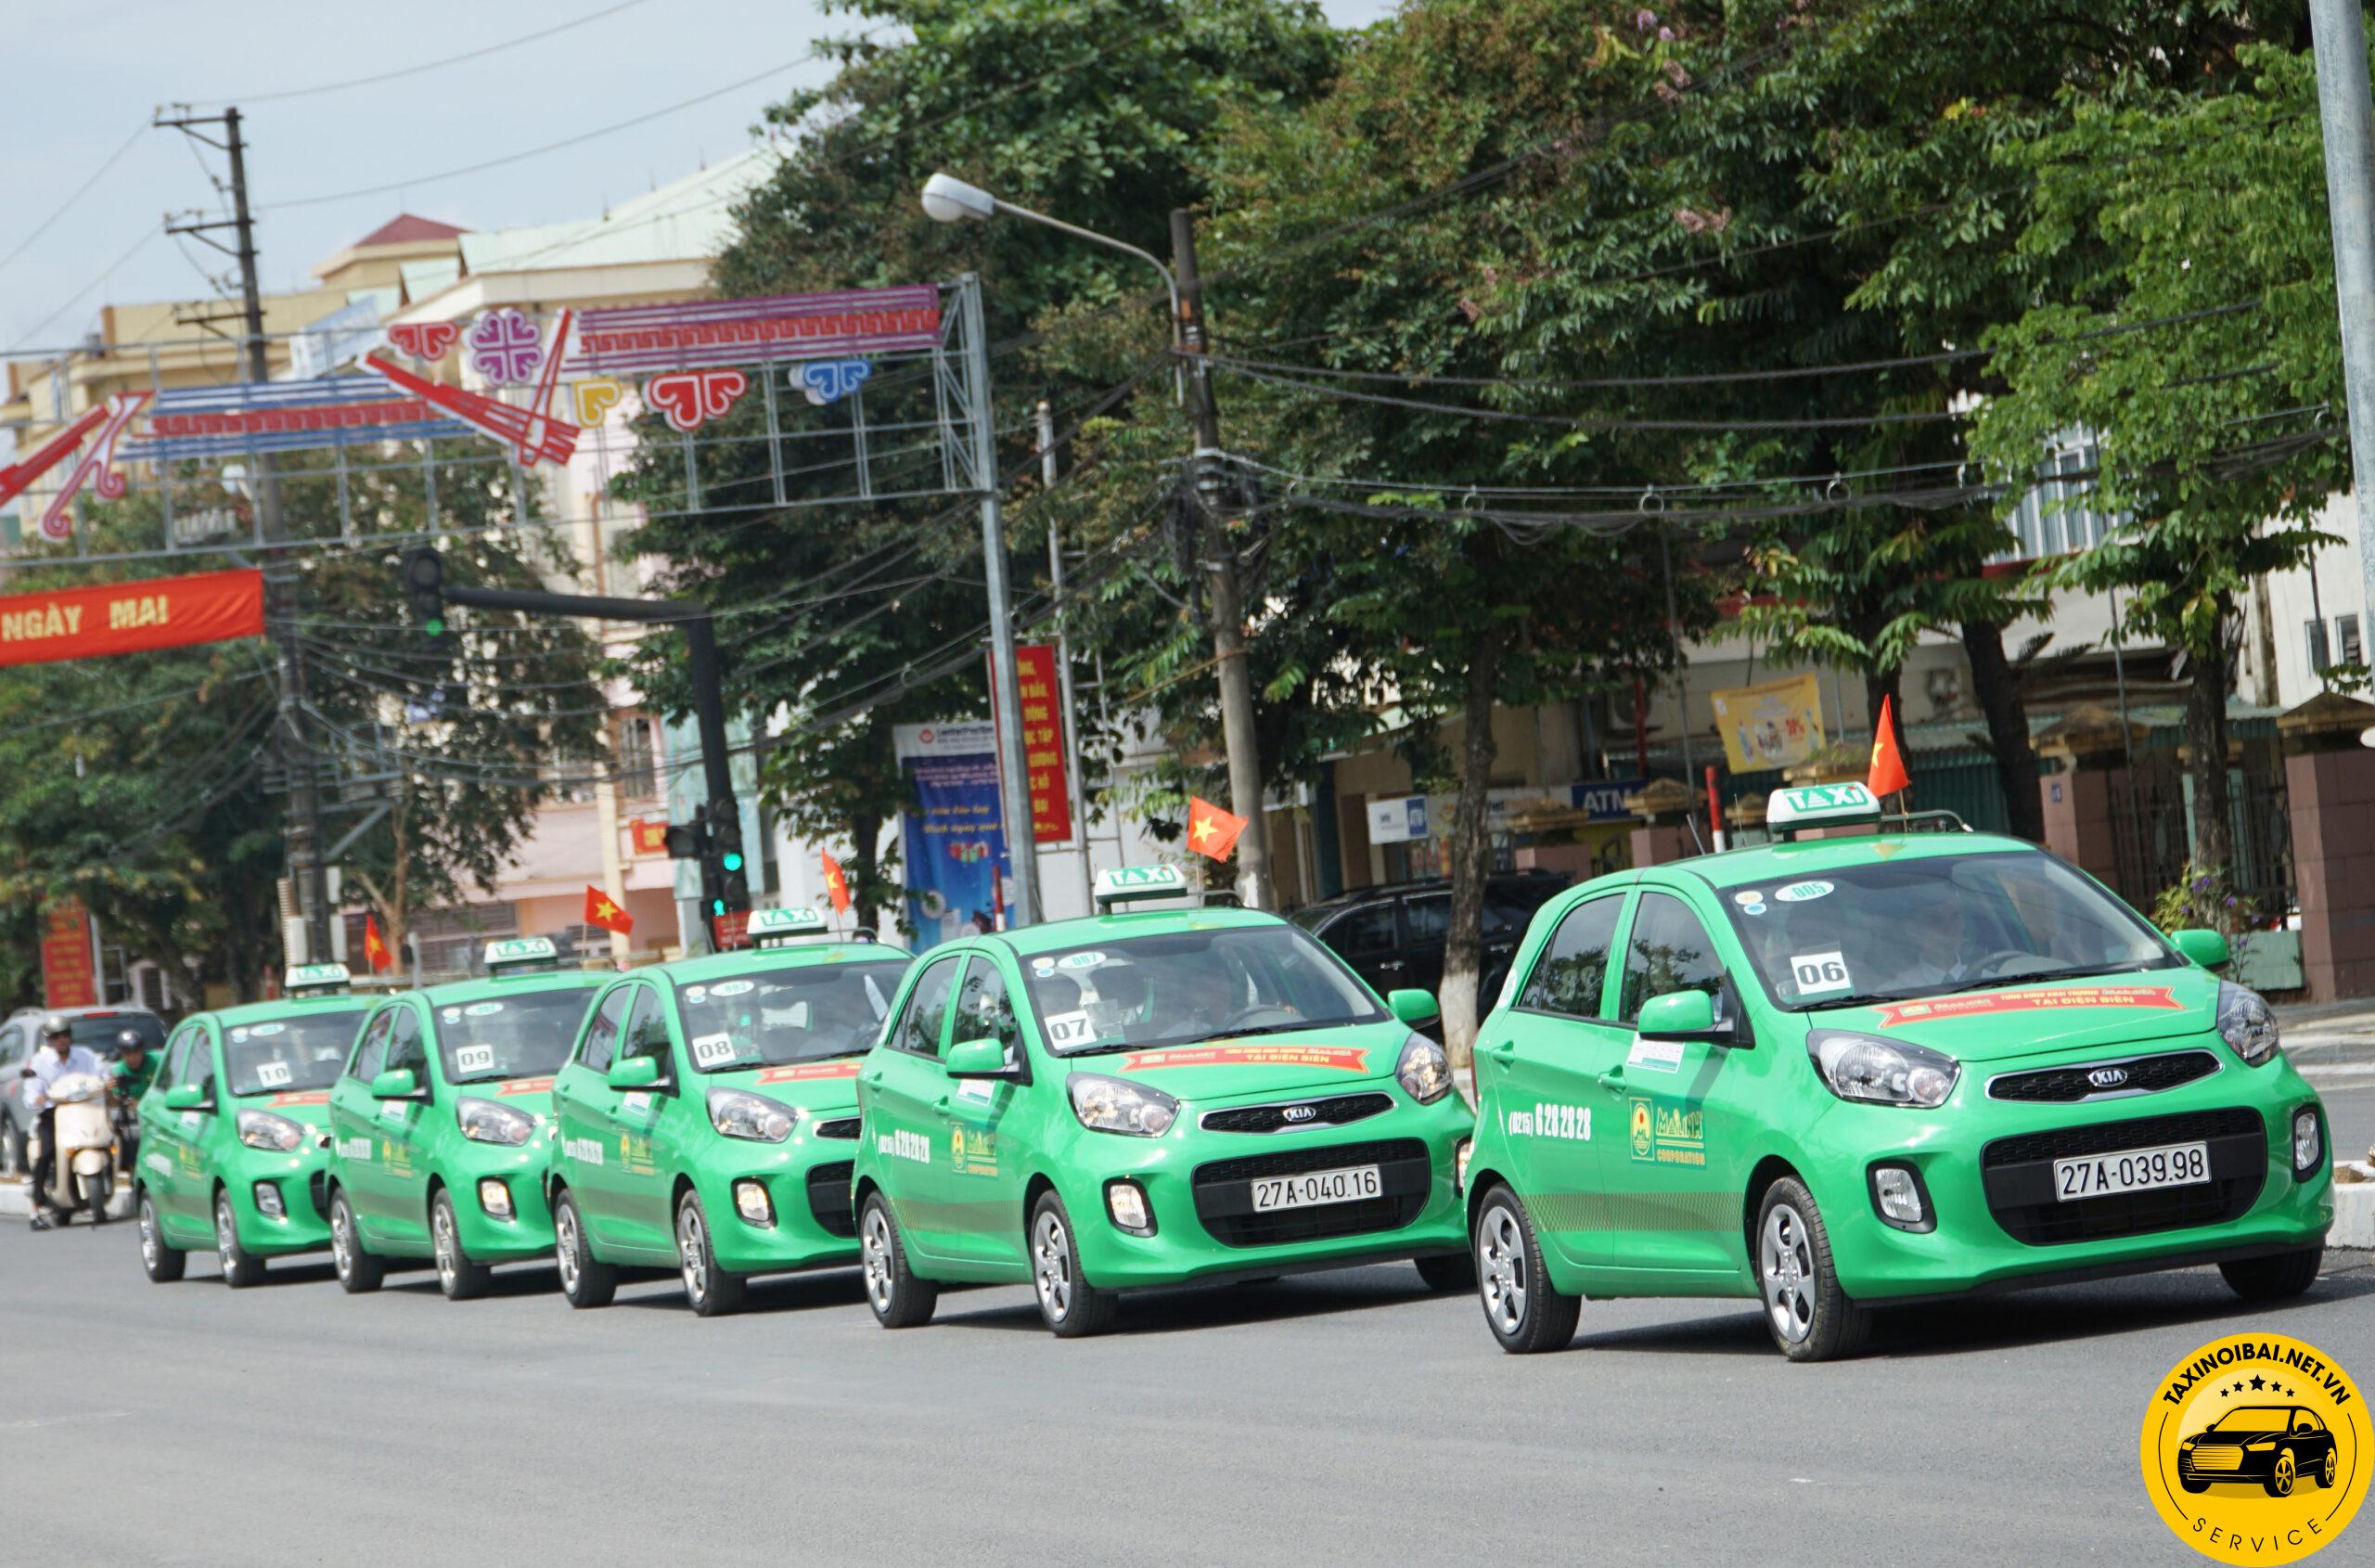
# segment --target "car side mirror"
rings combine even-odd
[[[951,1046],[944,1063],[944,1071],[951,1078],[1018,1081],[1024,1075],[1021,1064],[1003,1041],[994,1037],[983,1037],[957,1042]]]
[[[1434,994],[1422,989],[1405,988],[1390,991],[1386,999],[1389,1009],[1397,1020],[1412,1029],[1422,1028],[1439,1021],[1441,1015],[1439,1004]]]
[[[374,1098],[383,1100],[396,1100],[421,1098],[417,1075],[409,1068],[398,1068],[381,1072],[371,1080],[370,1092]]]
[[[2170,933],[2170,939],[2180,954],[2193,963],[2207,970],[2217,970],[2228,965],[2232,956],[2228,942],[2221,932],[2212,929],[2188,928]]]
[[[607,1084],[612,1088],[622,1090],[647,1089],[658,1084],[661,1076],[659,1061],[651,1056],[639,1055],[616,1059],[610,1065],[606,1073]]]
[[[201,1085],[179,1085],[167,1089],[162,1102],[167,1110],[175,1112],[209,1110],[212,1109]]]
[[[1708,993],[1693,989],[1670,993],[1650,999],[1642,1008],[1637,1026],[1638,1035],[1647,1039],[1703,1042],[1723,1045],[1732,1044],[1738,1033],[1730,1022],[1720,1023],[1715,1020],[1714,998]]]

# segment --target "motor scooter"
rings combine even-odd
[[[106,1224],[108,1204],[112,1198],[118,1173],[117,1148],[106,1080],[95,1073],[75,1073],[61,1075],[49,1085],[47,1096],[55,1111],[50,1122],[57,1146],[48,1191],[32,1194],[35,1201],[64,1215],[83,1209],[94,1224]]]

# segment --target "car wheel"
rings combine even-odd
[[[1818,1361],[1855,1355],[1868,1334],[1870,1313],[1849,1299],[1839,1283],[1824,1224],[1811,1193],[1797,1178],[1786,1177],[1773,1183],[1763,1198],[1757,1229],[1757,1266],[1767,1326],[1778,1348],[1791,1361]]]
[[[491,1267],[469,1260],[459,1240],[457,1219],[450,1190],[441,1188],[432,1202],[431,1217],[432,1251],[440,1290],[449,1301],[466,1301],[483,1294],[491,1279]]]
[[[2337,1460],[2335,1447],[2329,1446],[2321,1469],[2317,1473],[2317,1479],[2321,1489],[2331,1489],[2335,1484],[2337,1470]]]
[[[2180,1476],[2180,1484],[2186,1492],[2195,1494],[2204,1491],[2211,1484],[2208,1480],[2189,1476]]]
[[[1573,1337],[1582,1306],[1581,1297],[1560,1292],[1551,1284],[1543,1265],[1538,1237],[1520,1201],[1507,1186],[1496,1184],[1487,1194],[1480,1209],[1473,1238],[1475,1279],[1487,1324],[1502,1349],[1512,1354],[1534,1354],[1564,1347]]]
[[[2230,1289],[2243,1301],[2261,1302],[2287,1299],[2302,1294],[2317,1281],[2322,1266],[2324,1248],[2321,1244],[2284,1253],[2220,1264],[2220,1272]]]
[[[725,1270],[717,1265],[704,1213],[697,1194],[688,1190],[680,1202],[677,1212],[676,1231],[680,1267],[688,1302],[699,1317],[725,1316],[739,1310],[744,1302],[746,1276]]]
[[[385,1260],[367,1252],[361,1243],[355,1219],[346,1192],[341,1189],[331,1197],[329,1219],[334,1266],[341,1288],[352,1295],[378,1291],[383,1283],[387,1266]]]
[[[186,1266],[186,1255],[166,1244],[152,1197],[144,1188],[137,1192],[136,1210],[142,1261],[147,1278],[153,1283],[173,1283],[183,1278]]]
[[[911,1271],[901,1237],[886,1199],[877,1190],[867,1194],[860,1216],[862,1270],[869,1306],[882,1327],[897,1330],[929,1323],[936,1309],[938,1288],[936,1282],[918,1277]]]
[[[2295,1455],[2292,1449],[2286,1447],[2278,1453],[2269,1473],[2263,1482],[2264,1488],[2269,1496],[2281,1498],[2291,1496],[2295,1489],[2297,1474]]]
[[[1036,1295],[1045,1324],[1059,1338],[1089,1337],[1110,1330],[1117,1315],[1118,1296],[1088,1284],[1084,1279],[1067,1212],[1055,1193],[1044,1193],[1033,1210],[1027,1243]]]
[[[266,1272],[265,1259],[244,1253],[238,1239],[235,1214],[227,1192],[217,1192],[214,1216],[219,1266],[225,1284],[234,1289],[249,1288],[261,1282]]]
[[[595,1259],[573,1196],[564,1188],[555,1201],[556,1257],[562,1292],[572,1308],[596,1308],[610,1305],[618,1284],[618,1268]]]
[[[1445,1294],[1462,1292],[1476,1288],[1478,1281],[1474,1257],[1465,1253],[1459,1254],[1415,1259],[1417,1269],[1426,1287],[1432,1292]]]

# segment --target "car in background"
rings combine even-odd
[[[22,1073],[40,1046],[43,1022],[54,1014],[68,1020],[74,1042],[111,1060],[120,1033],[128,1028],[139,1031],[152,1052],[161,1051],[168,1034],[164,1023],[153,1011],[138,1006],[118,1005],[74,1008],[19,1009],[0,1024],[0,1176],[24,1174],[28,1168],[30,1136],[35,1116],[26,1106]]]
[[[1380,994],[1405,988],[1436,992],[1442,983],[1450,913],[1450,882],[1439,879],[1354,890],[1296,910],[1288,918],[1320,940]],[[1496,875],[1487,880],[1483,922],[1483,963],[1478,1011],[1482,1013],[1496,996],[1534,913],[1570,884],[1564,874],[1539,870]]]

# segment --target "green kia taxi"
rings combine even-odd
[[[443,1294],[458,1301],[483,1293],[494,1265],[547,1257],[556,1239],[543,1190],[551,1151],[550,1090],[606,973],[558,970],[552,941],[533,936],[494,941],[484,951],[488,977],[439,985],[383,1000],[364,1025],[328,1096],[332,1141],[327,1178],[327,1215],[339,1280],[351,1294],[379,1289],[391,1259],[431,1259]]]
[[[1480,1129],[1468,1175],[1469,1215],[1484,1314],[1505,1349],[1554,1349],[1573,1337],[1582,1296],[1759,1297],[1775,1344],[1792,1360],[1852,1353],[1880,1305],[2215,1262],[2236,1293],[2257,1302],[2300,1293],[2316,1280],[2333,1210],[2323,1106],[2279,1048],[2277,1021],[2260,996],[2217,977],[2227,945],[2215,932],[2161,932],[2067,862],[2021,841],[1964,830],[1882,832],[1879,803],[1859,784],[1776,791],[1767,820],[1781,842],[1593,880],[1540,910],[1476,1046]]]
[[[874,1044],[910,961],[903,950],[867,941],[833,941],[814,909],[754,911],[749,930],[758,948],[671,962],[615,980],[600,996],[553,1088],[558,1138],[548,1181],[562,1292],[574,1308],[608,1305],[623,1265],[677,1268],[690,1305],[702,1317],[737,1310],[751,1275],[850,1266],[858,1261],[849,1181],[859,1128],[854,1085],[860,1060]]]
[[[134,1190],[144,1268],[151,1281],[169,1282],[182,1278],[189,1251],[214,1250],[225,1283],[242,1289],[263,1279],[269,1258],[319,1251],[329,1244],[325,1199],[329,1089],[370,1003],[343,992],[350,979],[344,965],[327,963],[293,967],[287,974],[283,998],[192,1015],[169,1036],[159,1073],[137,1106],[142,1137]]]
[[[1067,1338],[1108,1328],[1125,1290],[1410,1259],[1435,1289],[1466,1289],[1465,1228],[1454,1175],[1474,1124],[1438,1045],[1413,1031],[1436,1016],[1431,995],[1399,990],[1384,1004],[1316,939],[1272,914],[1217,907],[1111,913],[1111,904],[1189,892],[1176,868],[1146,866],[1099,873],[1097,915],[949,944],[923,958],[857,1083],[865,1121],[854,1182],[868,1301],[886,1328],[927,1322],[944,1282],[1032,1282],[1046,1326]]]

